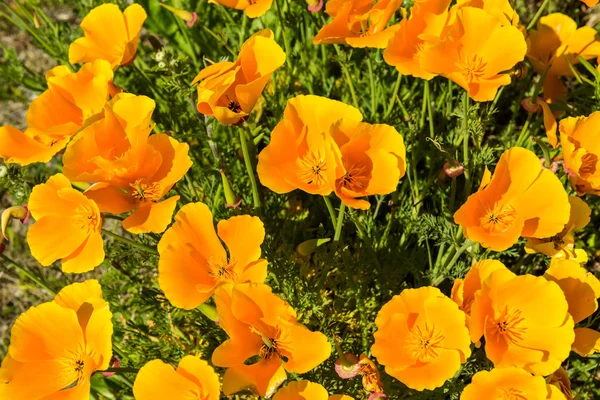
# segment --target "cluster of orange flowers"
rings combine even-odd
[[[181,359],[176,369],[160,360],[149,361],[138,373],[133,389],[136,399],[186,398],[216,399],[248,389],[273,399],[352,400],[347,395],[330,396],[321,385],[303,380],[278,390],[289,374],[307,374],[330,357],[332,348],[327,337],[297,322],[295,310],[266,284],[268,261],[260,257],[265,231],[260,218],[244,214],[214,223],[211,211],[204,203],[186,204],[173,216],[179,197],[167,194],[192,166],[188,145],[156,130],[151,120],[155,102],[147,97],[124,93],[112,83],[114,69],[134,62],[140,30],[147,14],[136,4],[121,12],[115,4],[94,8],[81,24],[85,35],[69,46],[70,63],[85,63],[76,73],[62,65],[47,72],[48,89],[29,106],[25,133],[9,126],[0,128],[0,157],[11,163],[47,162],[62,150],[63,171],[34,188],[27,206],[11,208],[3,215],[2,232],[6,230],[8,217],[36,219],[26,235],[33,256],[46,267],[61,259],[64,272],[81,273],[100,265],[105,258],[102,235],[103,213],[129,214],[121,224],[130,233],[163,233],[159,245],[158,285],[174,307],[192,310],[214,297],[220,326],[230,337],[212,353],[212,365],[227,368],[222,381],[207,362],[191,354]],[[574,248],[574,232],[589,224],[591,210],[580,197],[569,196],[557,176],[531,151],[516,146],[503,152],[493,174],[487,168],[478,189],[453,216],[466,238],[492,250],[504,251],[526,237],[526,251],[543,253],[553,258],[544,276],[516,275],[497,260],[484,260],[474,264],[464,278],[455,281],[450,299],[435,287],[407,289],[383,306],[377,316],[372,353],[389,374],[415,390],[435,389],[454,376],[471,355],[472,345],[483,348],[495,369],[476,373],[462,394],[462,400],[492,398],[500,392],[505,398],[570,399],[570,384],[561,365],[572,350],[585,357],[600,350],[600,332],[576,325],[597,311],[600,282],[581,265],[588,260],[585,251]],[[388,26],[402,2],[398,0],[329,0],[325,12],[333,18],[315,37],[315,43],[384,48],[384,60],[402,73],[429,80],[439,74],[457,83],[476,101],[494,100],[500,87],[511,83],[511,70],[527,57],[544,79],[544,99],[529,102],[550,114],[549,105],[564,96],[559,77],[572,75],[572,64],[600,55],[600,44],[591,33],[559,13],[544,17],[528,36],[518,27],[519,19],[508,1],[460,0],[450,8],[451,0],[418,0],[398,25]],[[324,197],[334,192],[344,205],[363,210],[371,205],[364,197],[393,193],[406,170],[406,150],[402,136],[391,125],[366,123],[357,108],[319,96],[298,96],[288,100],[282,119],[272,131],[270,144],[258,155],[257,173],[262,184],[278,194],[298,189]],[[66,286],[52,301],[29,309],[18,318],[12,329],[10,347],[0,369],[0,397],[4,399],[86,398],[92,373],[108,369],[112,354],[112,315],[96,280]],[[273,73],[287,61],[271,30],[261,30],[244,42],[236,61],[211,64],[197,75],[198,111],[228,125],[245,124]],[[600,111],[587,117],[566,118],[547,132],[553,146],[562,145],[565,171],[576,194],[600,194]],[[245,10],[249,17],[260,16],[270,8],[272,0],[214,0],[221,5]],[[355,362],[375,396],[384,397],[376,365],[366,357]],[[71,182],[87,185],[83,193],[73,188]]]

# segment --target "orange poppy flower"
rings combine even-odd
[[[594,112],[588,117],[583,116],[566,118],[561,121],[559,125],[560,137],[563,150],[564,164],[565,168],[568,173],[570,183],[574,190],[580,195],[587,193],[600,194],[600,112]]]
[[[457,4],[453,6],[451,12],[452,16],[450,17],[452,21],[455,16],[454,13],[463,7],[472,7],[481,9],[499,19],[502,25],[509,25],[518,26],[519,22],[519,14],[513,9],[511,0],[457,0]]]
[[[570,210],[570,218],[563,230],[554,236],[548,238],[538,239],[532,238],[528,239],[525,248],[527,253],[532,254],[540,252],[554,258],[560,259],[564,258],[573,260],[580,263],[587,263],[587,255],[584,249],[574,249],[574,239],[573,232],[577,231],[588,225],[590,221],[591,209],[583,200],[575,196],[569,196]]]
[[[600,282],[593,274],[588,272],[577,262],[570,260],[554,260],[544,275],[545,278],[558,284],[562,290],[568,303],[570,313],[576,325],[593,314],[598,308],[597,299],[600,298]],[[575,328],[575,341],[572,347],[573,351],[583,356],[589,355],[600,350],[600,332],[587,328]]]
[[[455,222],[461,226],[465,237],[495,251],[503,251],[515,244],[520,236],[535,238],[545,238],[554,236],[562,230],[569,219],[570,207],[568,196],[559,179],[549,170],[543,169],[540,160],[533,152],[519,147],[515,147],[503,152],[492,177],[487,169],[478,191],[470,196],[467,201],[454,215]]]
[[[525,275],[513,277],[499,269],[490,275],[483,283],[483,287],[477,294],[471,309],[470,330],[471,340],[476,344],[484,335],[486,356],[494,363],[496,368],[500,368],[512,366],[523,369],[535,375],[548,375],[555,371],[568,356],[574,339],[573,320],[568,311],[568,304],[563,293],[558,285],[543,278],[530,275]]]
[[[150,361],[140,369],[136,377],[133,388],[134,395],[136,400],[150,400],[159,399],[186,400],[192,398],[206,400],[218,400],[220,396],[220,387],[219,376],[207,362],[195,356],[185,356],[180,361],[176,370],[171,366],[158,359]]]
[[[305,380],[290,382],[286,387],[282,388],[274,395],[273,400],[353,400],[353,398],[345,395],[339,395],[329,396],[327,390],[322,385]]]
[[[312,332],[302,325],[296,322],[296,314],[289,304],[272,292],[270,287],[264,284],[248,283],[242,284],[221,286],[214,295],[219,315],[219,324],[230,337],[213,352],[212,361],[214,365],[227,368],[223,381],[223,391],[226,396],[248,388],[264,397],[269,397],[286,378],[286,371],[301,374],[310,371],[328,358],[331,352],[331,345],[325,336],[318,332]],[[244,364],[257,356],[259,360],[251,364]]]
[[[473,376],[470,384],[465,387],[459,399],[461,400],[502,399],[514,399],[543,400],[547,399],[549,389],[544,378],[540,376],[533,376],[528,372],[519,368],[510,367],[506,368],[496,368],[489,371],[482,371],[478,372]]]
[[[73,64],[83,62],[94,61],[99,59],[108,61],[114,70],[121,65],[128,65],[134,61],[136,54],[140,32],[147,15],[143,7],[138,4],[132,4],[122,12],[116,4],[103,4],[91,10],[82,21],[80,25],[85,36],[76,40],[69,46],[69,62]]]
[[[37,220],[29,229],[27,235],[27,241],[33,256],[44,266],[49,266],[61,258],[62,270],[69,273],[80,273],[89,271],[103,262],[105,256],[101,231],[103,220],[97,205],[83,194],[72,187],[68,179],[63,174],[56,174],[48,179],[46,183],[35,186],[29,198],[28,207],[33,217]]]
[[[255,107],[266,85],[274,72],[285,63],[286,56],[282,49],[274,40],[273,31],[265,29],[251,36],[243,45],[235,62],[219,62],[204,69],[197,75],[192,84],[199,82],[197,89],[198,93],[198,101],[197,108],[200,113],[215,117],[219,122],[230,125],[243,123]]]
[[[380,374],[378,369],[375,363],[369,358],[365,354],[361,354],[359,359],[357,363],[359,369],[358,373],[362,376],[362,384],[364,389],[369,392],[379,393],[383,393],[384,389],[380,378]]]
[[[87,119],[101,111],[110,94],[117,91],[112,84],[113,72],[106,61],[100,60],[84,65],[79,71],[74,73],[65,66],[57,66],[46,73],[48,88],[30,104],[26,117],[28,128],[23,132],[11,126],[0,126],[0,157],[7,163],[18,163],[24,165],[36,162],[48,162],[56,154],[64,149],[70,139],[85,123]]]
[[[468,330],[465,325],[465,314],[459,310],[458,306],[434,287],[422,287],[417,289],[405,289],[382,307],[378,314],[375,322],[378,329],[374,334],[375,342],[372,348],[372,353],[385,368],[386,372],[400,381],[410,388],[417,390],[434,389],[441,386],[456,373],[471,353]]]
[[[456,279],[453,285],[451,295],[452,299],[466,315],[466,325],[468,328],[470,319],[471,309],[476,294],[482,287],[483,282],[495,271],[502,270],[510,277],[516,276],[504,264],[497,260],[487,259],[473,264],[464,279]]]
[[[402,5],[402,0],[379,0],[374,5],[372,0],[331,0],[326,3],[326,13],[334,19],[321,29],[313,40],[313,44],[347,44],[353,47],[361,48],[365,47],[380,48],[386,48],[389,41],[400,26],[396,25],[386,28],[398,8]]]
[[[345,174],[341,159],[341,153],[331,134],[334,125],[342,119],[353,121],[362,121],[362,114],[356,108],[337,101],[317,96],[298,96],[287,101],[283,120],[278,123],[271,133],[271,142],[258,156],[257,173],[262,184],[277,193],[287,193],[298,188],[310,194],[329,195],[335,188],[336,180]]]
[[[132,233],[163,232],[171,221],[179,195],[160,201],[185,174],[192,165],[191,159],[188,155],[189,146],[174,139],[165,134],[149,135],[153,127],[149,124],[155,105],[154,101],[144,96],[136,96],[129,94],[121,94],[105,105],[104,116],[85,128],[68,147],[63,157],[65,175],[75,182],[97,182],[84,193],[96,202],[101,211],[118,214],[134,210],[132,214],[123,221],[123,227]]]
[[[218,236],[214,229],[212,213],[204,203],[191,203],[182,207],[175,216],[175,222],[163,235],[158,245],[159,257],[158,282],[165,295],[174,306],[185,309],[194,309],[211,297],[220,285],[228,283],[263,282],[267,275],[267,260],[260,259],[261,251],[260,247],[265,237],[263,224],[259,218],[246,215],[236,216],[220,221],[217,226]],[[227,252],[221,243],[221,239],[227,247]]]
[[[472,7],[461,7],[456,12],[456,21],[448,28],[448,32],[438,44],[429,47],[420,57],[422,69],[445,76],[465,89],[469,94],[471,98],[477,101],[489,101],[494,99],[499,88],[511,83],[511,77],[507,72],[524,59],[527,51],[527,46],[522,33],[516,27],[509,25],[503,25],[501,20],[481,9]]]
[[[580,0],[583,2],[589,7],[592,7],[598,4],[598,0]]]
[[[213,4],[217,4],[231,8],[239,10],[244,10],[247,17],[251,18],[255,18],[259,17],[263,15],[271,8],[273,0],[209,0],[208,2]]]
[[[573,398],[571,387],[571,383],[567,373],[563,367],[561,367],[558,369],[546,379],[548,383],[551,393],[550,400],[572,400]]]
[[[417,1],[411,9],[410,19],[405,17],[400,23],[398,29],[390,41],[383,55],[386,62],[390,65],[395,66],[400,73],[429,80],[436,75],[422,68],[421,57],[426,49],[439,40],[448,18],[448,10],[451,0],[430,0],[428,1]]]
[[[57,294],[54,300],[31,308],[19,316],[12,327],[10,347],[0,369],[0,394],[2,399],[10,400],[33,399],[82,399],[90,397],[90,379],[94,371],[108,369],[112,354],[112,315],[107,302],[103,300],[100,286],[97,280],[89,280],[81,283],[75,283],[64,288]]]
[[[406,170],[406,152],[402,136],[393,127],[383,124],[374,125],[350,120],[342,120],[332,128],[331,134],[340,150],[344,174],[335,180],[335,191],[338,197],[347,205],[353,208],[366,209],[370,207],[369,201],[359,198],[377,194],[384,195],[395,191],[399,181],[404,175]]]
[[[546,131],[546,135],[549,141],[553,148],[557,148],[559,145],[557,134],[558,125],[555,117],[547,102],[540,97],[539,97],[534,101],[533,99],[529,98],[522,100],[521,104],[528,112],[532,113],[536,113],[542,111],[543,115],[544,127]]]
[[[544,99],[562,99],[566,97],[567,89],[559,77],[564,76],[570,77],[575,76],[571,67],[579,63],[579,55],[587,60],[600,56],[600,41],[596,39],[597,32],[594,28],[586,26],[579,28],[574,20],[562,13],[555,13],[543,17],[538,21],[537,28],[529,33],[528,40],[528,49],[527,56],[536,71],[541,74],[548,70],[544,83]]]

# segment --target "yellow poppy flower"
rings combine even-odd
[[[592,7],[598,4],[598,0],[580,0],[584,3],[589,7]]]
[[[568,312],[568,304],[563,293],[558,285],[543,278],[530,275],[525,275],[513,277],[501,269],[492,273],[483,283],[483,287],[477,294],[471,309],[470,330],[471,340],[476,344],[484,335],[486,356],[494,363],[496,368],[513,367],[521,368],[535,375],[548,375],[555,371],[568,356],[574,339],[573,319]]]
[[[140,32],[147,15],[143,7],[138,4],[132,4],[122,12],[116,4],[103,4],[91,10],[81,22],[81,27],[85,36],[76,40],[69,46],[69,62],[73,64],[97,60],[107,60],[114,71],[118,66],[132,63],[135,59]]]
[[[375,342],[372,348],[372,352],[379,362],[385,366],[385,371],[412,389],[419,390],[427,389],[431,390],[441,386],[456,373],[471,353],[468,330],[465,325],[465,314],[459,310],[458,306],[434,287],[423,287],[416,289],[405,289],[382,307],[378,314],[375,322],[378,329],[374,334]]]
[[[566,118],[560,121],[559,128],[564,160],[564,166],[569,175],[569,179],[572,187],[580,195],[587,193],[600,194],[600,149],[599,145],[600,141],[600,112],[594,112],[588,117],[583,116]]]
[[[286,387],[282,388],[274,395],[273,400],[353,400],[353,398],[345,395],[339,395],[329,396],[327,390],[322,385],[305,380],[290,382]]]
[[[593,274],[588,272],[579,263],[569,260],[554,260],[544,275],[545,278],[558,284],[562,290],[568,303],[569,311],[575,324],[579,323],[593,314],[598,308],[597,299],[600,298],[600,282]],[[600,332],[587,328],[575,328],[575,341],[572,347],[573,351],[583,356],[589,355],[600,350]]]
[[[403,9],[404,17],[384,52],[384,60],[390,65],[395,66],[400,73],[424,79],[432,79],[436,74],[422,68],[421,57],[426,49],[439,40],[448,18],[448,10],[451,0],[433,0],[424,1],[416,1],[411,10],[410,18],[406,18],[406,13]]]
[[[574,20],[566,15],[559,13],[555,13],[543,17],[538,21],[536,29],[530,32],[528,38],[528,49],[527,56],[536,71],[542,74],[548,69],[544,82],[544,99],[562,99],[566,97],[567,89],[559,77],[563,76],[574,77],[572,67],[579,63],[579,55],[587,60],[600,56],[600,41],[596,39],[597,32],[594,28],[586,26],[579,28]]]
[[[29,199],[28,206],[32,216],[36,221],[29,229],[27,235],[27,241],[33,256],[44,266],[49,266],[61,258],[62,270],[69,273],[80,273],[89,271],[102,263],[105,256],[101,231],[103,219],[95,202],[73,188],[67,178],[61,174],[56,174],[48,179],[46,183],[35,186]]]
[[[218,400],[220,396],[220,386],[219,377],[207,362],[195,356],[185,356],[180,361],[176,370],[170,365],[166,364],[160,360],[153,360],[144,365],[139,371],[134,382],[133,391],[136,400],[153,400],[157,399],[186,400],[192,397],[204,400]]]
[[[455,17],[454,13],[463,7],[472,7],[481,9],[499,19],[502,25],[512,25],[518,27],[519,21],[519,16],[510,3],[514,3],[510,0],[457,0],[457,4],[452,7],[451,14],[451,21]]]
[[[277,193],[287,193],[298,188],[310,194],[328,195],[334,190],[336,180],[344,175],[340,151],[330,132],[336,123],[343,119],[353,121],[362,121],[362,114],[356,108],[337,101],[317,96],[298,96],[287,101],[283,120],[278,123],[271,133],[271,142],[258,156],[257,173],[262,184]]]
[[[399,181],[404,175],[406,170],[406,152],[402,136],[393,127],[383,124],[374,125],[350,120],[342,120],[332,128],[331,134],[340,150],[344,172],[335,182],[335,192],[342,202],[353,208],[366,209],[370,208],[370,202],[359,198],[375,194],[384,195],[395,191]]]
[[[213,352],[212,361],[214,365],[227,368],[223,381],[223,391],[226,396],[248,388],[264,397],[270,397],[286,378],[286,371],[301,374],[310,371],[328,358],[331,352],[331,345],[325,336],[318,332],[312,332],[302,325],[296,322],[296,314],[289,304],[272,292],[270,287],[264,284],[242,284],[221,286],[216,292],[215,299],[219,316],[219,324],[230,337]],[[259,360],[251,364],[244,364],[257,356]]]
[[[563,367],[561,367],[558,369],[546,379],[548,383],[551,393],[549,400],[572,400],[573,398],[571,387],[571,383],[567,374],[567,373]]]
[[[386,27],[402,3],[402,0],[380,0],[375,3],[369,0],[331,0],[326,3],[326,13],[334,19],[322,28],[313,39],[313,44],[347,44],[353,47],[361,48],[365,47],[380,48],[386,48],[389,41],[399,27],[398,25]]]
[[[0,393],[5,400],[44,399],[82,399],[90,397],[90,378],[95,371],[108,369],[112,354],[112,315],[107,302],[103,300],[100,285],[96,280],[89,280],[81,283],[75,283],[64,288],[58,293],[53,301],[32,307],[17,318],[11,330],[11,340],[7,355],[0,366]]]
[[[571,259],[580,263],[586,263],[588,257],[584,250],[580,249],[574,249],[574,239],[573,232],[577,231],[588,225],[590,221],[591,210],[587,204],[581,199],[575,196],[570,196],[569,201],[571,208],[569,220],[562,231],[552,237],[540,239],[529,238],[525,247],[526,252],[532,254],[540,252],[554,258],[560,259],[564,258]]]
[[[488,400],[513,399],[542,400],[546,400],[548,395],[548,388],[545,379],[540,376],[534,376],[522,369],[511,367],[505,368],[496,368],[489,371],[482,371],[478,372],[473,376],[470,384],[465,387],[460,397],[460,400],[479,400],[484,399]]]
[[[63,157],[65,175],[75,182],[97,182],[84,193],[96,202],[101,211],[118,214],[134,210],[132,214],[123,221],[123,227],[132,233],[163,232],[171,221],[179,195],[160,201],[185,174],[192,165],[191,159],[188,155],[189,146],[174,139],[165,134],[149,135],[153,128],[150,121],[155,105],[154,101],[144,96],[136,96],[129,94],[119,94],[105,106],[104,115],[84,129],[68,147]]]
[[[235,62],[220,62],[205,68],[195,77],[192,84],[199,82],[197,89],[198,93],[198,99],[197,108],[200,113],[215,117],[219,122],[230,125],[242,124],[247,118],[257,103],[264,89],[275,70],[282,66],[286,59],[286,55],[281,48],[274,40],[273,31],[265,29],[251,36],[243,45]]]
[[[433,73],[442,75],[455,82],[468,92],[471,98],[477,101],[489,101],[494,99],[499,88],[511,83],[511,76],[505,72],[511,70],[518,62],[522,62],[528,49],[525,40],[519,29],[511,25],[503,25],[501,20],[481,9],[472,7],[461,7],[456,12],[456,21],[448,28],[448,32],[439,43],[426,49],[420,58],[422,68]]]
[[[23,132],[11,126],[0,126],[0,157],[7,163],[15,163],[26,165],[36,162],[48,162],[56,154],[65,148],[71,137],[81,129],[89,118],[101,111],[110,94],[114,94],[116,90],[112,84],[113,74],[109,64],[103,60],[85,64],[79,71],[74,73],[64,66],[58,66],[47,72],[46,77],[48,88],[32,102],[27,112],[26,117],[28,128]]]
[[[273,0],[208,0],[209,3],[216,4],[239,10],[244,10],[247,17],[251,18],[255,18],[259,17],[263,15],[271,8]]]
[[[515,147],[503,152],[492,177],[487,170],[478,191],[470,196],[467,201],[454,215],[454,221],[462,227],[465,237],[495,251],[503,251],[515,244],[520,236],[531,238],[545,238],[554,236],[562,230],[569,219],[570,207],[568,196],[559,179],[549,170],[543,169],[540,161],[534,153],[523,148]]]
[[[186,309],[194,309],[211,297],[220,285],[228,283],[263,282],[267,275],[267,260],[260,259],[261,251],[260,247],[265,237],[263,224],[259,218],[246,215],[235,216],[219,222],[217,226],[218,237],[214,228],[212,214],[204,203],[191,203],[182,207],[175,216],[175,222],[163,235],[158,245],[160,257],[158,269],[158,282],[165,295],[174,306]],[[221,242],[227,246],[227,252]]]

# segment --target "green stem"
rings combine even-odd
[[[432,283],[433,286],[437,286],[442,283],[445,278],[447,273],[456,263],[461,255],[465,252],[467,248],[473,246],[474,242],[468,239],[466,239],[462,246],[458,249],[451,260],[447,262],[443,269],[442,273],[435,277]]]
[[[369,75],[370,82],[371,98],[371,114],[372,118],[374,118],[376,114],[376,95],[375,91],[376,91],[374,78],[372,64],[370,58],[370,56],[367,52],[365,55],[366,57]]]
[[[469,162],[469,94],[466,92],[464,92],[463,109],[463,133],[464,137],[463,142],[463,161],[465,181],[465,197],[468,197],[471,191],[471,176]]]
[[[126,238],[110,231],[106,229],[102,229],[102,233],[112,238],[130,246],[132,246],[150,253],[158,255],[158,251],[157,249],[132,240]]]
[[[284,44],[286,55],[288,59],[288,61],[292,54],[290,49],[290,45],[288,41],[286,33],[286,28],[285,30],[286,25],[284,21],[283,16],[280,5],[280,0],[275,0],[279,20],[280,20],[283,38],[284,40]],[[287,66],[291,69],[292,67],[291,63],[287,62],[286,61]]]
[[[254,207],[260,215],[261,206],[261,202],[259,194],[258,187],[251,160],[245,133],[244,129],[239,129],[239,137],[240,141],[245,164],[250,181],[252,190],[253,200]]]
[[[425,98],[427,109],[429,123],[429,127],[430,137],[434,139],[435,132],[434,130],[433,113],[431,101],[431,93],[430,88],[429,81],[425,80]]]
[[[388,117],[393,109],[394,104],[396,99],[399,88],[401,82],[402,74],[398,72],[398,77],[391,97],[390,100],[388,107],[384,116],[384,121]]]
[[[140,368],[122,367],[116,367],[114,368],[107,368],[106,370],[98,371],[99,372],[104,372],[123,373],[138,373],[139,369]]]
[[[532,117],[532,113],[529,113],[526,121],[517,139],[516,143],[516,147],[522,147],[523,145],[528,132],[528,130]]]
[[[31,280],[37,284],[42,288],[53,294],[56,294],[56,292],[48,287],[45,283],[38,278],[25,268],[5,255],[0,252],[0,258],[12,265],[16,268]]]
[[[352,81],[350,73],[345,62],[340,62],[340,65],[343,71],[345,78],[346,82],[348,85],[350,90],[353,103],[354,107],[359,108],[359,106],[355,90]],[[339,49],[338,45],[334,45],[334,47],[339,58],[341,59],[341,53]]]
[[[342,202],[339,209],[339,212],[336,223],[337,222],[331,251],[332,257],[334,256],[339,244],[342,229],[345,215],[345,209],[346,207],[344,203]]]
[[[330,217],[334,230],[336,229],[337,225],[337,220],[334,209],[330,200],[328,196],[323,196],[324,201],[328,210]]]
[[[534,27],[546,8],[550,1],[549,0],[545,0],[540,7],[527,27],[527,31],[531,30]]]

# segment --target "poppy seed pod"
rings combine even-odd
[[[30,216],[30,212],[26,204],[20,206],[16,206],[10,207],[4,210],[1,215],[1,229],[2,235],[4,239],[8,240],[6,233],[7,228],[9,223],[11,219],[18,219],[25,225],[28,221]]]

